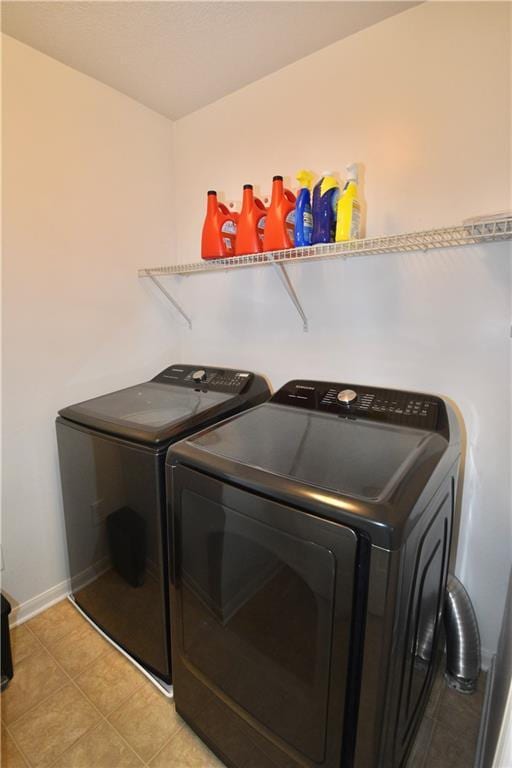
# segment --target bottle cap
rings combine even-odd
[[[243,187],[244,191],[246,189],[251,189],[251,190],[253,189],[253,185],[251,184],[244,184]]]
[[[214,190],[209,190],[207,194],[208,196],[212,195],[216,195],[218,193]]]
[[[279,175],[275,175],[274,177],[273,175],[273,181],[279,181],[277,180],[283,181],[283,176]]]
[[[347,181],[353,181],[358,182],[358,165],[357,163],[353,163],[346,166],[348,173]]]
[[[306,188],[310,188],[312,184],[314,174],[310,171],[303,169],[298,172],[296,177],[302,187]]]

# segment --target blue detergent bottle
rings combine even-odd
[[[296,200],[296,213],[294,235],[294,243],[295,247],[307,246],[311,244],[312,240],[313,221],[310,190],[313,178],[313,173],[306,170],[300,170],[296,177],[300,184],[300,188]]]
[[[320,180],[315,186],[313,190],[313,199],[312,203],[313,221],[312,244],[335,242],[337,203],[340,195],[340,191],[338,183],[331,173],[325,172]]]

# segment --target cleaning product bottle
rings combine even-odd
[[[267,210],[262,201],[253,195],[253,187],[250,183],[243,186],[243,196],[242,207],[239,215],[238,222],[235,249],[236,256],[240,255],[261,252],[263,249],[263,239]]]
[[[201,255],[204,260],[230,257],[235,255],[235,244],[238,214],[228,209],[224,204],[218,202],[216,191],[209,190],[207,200],[207,211],[203,226],[202,234]]]
[[[324,172],[320,180],[315,186],[313,190],[312,210],[313,214],[313,221],[312,244],[333,242],[335,238],[336,226],[336,210],[340,192],[338,183],[330,172]]]
[[[296,247],[311,245],[313,225],[310,188],[312,183],[313,175],[310,171],[304,170],[298,171],[297,178],[301,186],[296,201],[296,214],[295,221],[294,242]]]
[[[361,214],[361,207],[358,195],[358,169],[356,163],[347,166],[348,176],[341,196],[338,201],[337,210],[336,241],[345,241],[360,238]]]
[[[271,201],[268,210],[263,241],[263,251],[269,251],[290,248],[294,246],[295,206],[295,196],[290,190],[283,188],[283,176],[274,176],[273,180]]]

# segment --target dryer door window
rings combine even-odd
[[[186,663],[241,714],[314,763],[323,763],[328,753],[339,755],[349,643],[357,538],[352,530],[218,482],[189,469],[175,469],[174,502],[176,583],[178,598],[177,630],[179,651]],[[336,700],[328,693],[332,690],[340,692]]]

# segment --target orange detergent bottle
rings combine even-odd
[[[207,211],[202,230],[201,257],[206,260],[211,259],[231,257],[235,255],[235,244],[237,227],[238,213],[231,211],[223,204],[218,202],[216,191],[209,190],[207,201]]]
[[[250,183],[243,186],[243,197],[242,206],[237,225],[237,231],[235,249],[236,256],[240,255],[261,252],[263,249],[263,240],[267,211],[266,207],[260,199],[254,196],[253,191],[253,187]]]
[[[290,248],[294,246],[295,202],[295,196],[290,190],[283,188],[283,176],[274,176],[273,179],[271,203],[268,210],[264,233],[263,246],[263,251],[269,251]]]

